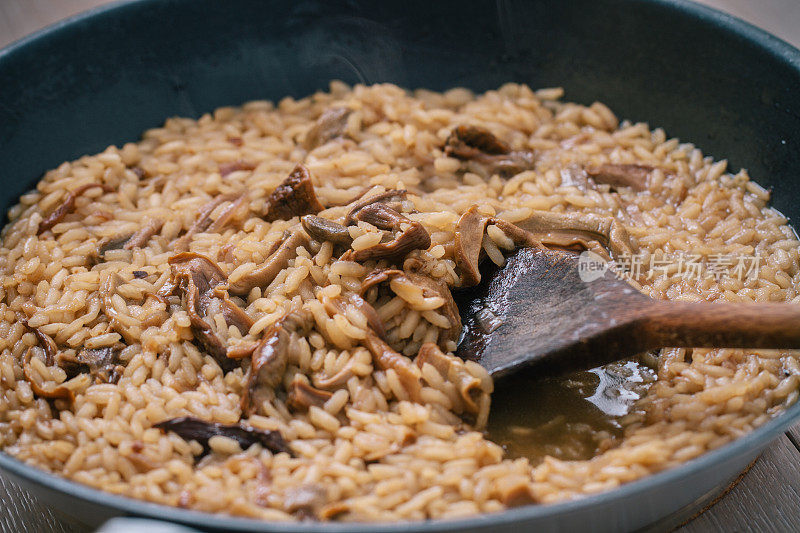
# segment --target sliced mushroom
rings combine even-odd
[[[621,187],[628,187],[638,192],[647,189],[647,177],[655,168],[649,165],[631,164],[603,164],[598,166],[585,168],[587,173],[595,182],[609,185],[614,189]]]
[[[261,400],[262,393],[273,390],[281,383],[288,360],[288,351],[293,341],[307,334],[311,327],[312,319],[309,313],[305,311],[292,311],[287,313],[271,326],[253,352],[251,359],[251,364],[246,377],[246,386],[242,396],[241,409],[247,414],[254,412]]]
[[[530,217],[514,225],[532,234],[545,245],[551,244],[555,246],[569,246],[570,239],[576,242],[596,241],[615,257],[632,253],[632,246],[629,235],[622,224],[614,217],[580,213],[555,213],[547,211],[534,211]],[[488,223],[495,224],[499,223],[500,219],[492,218]]]
[[[246,295],[255,287],[266,287],[275,279],[280,272],[288,266],[289,261],[298,255],[296,251],[298,247],[307,245],[309,241],[308,236],[298,228],[293,232],[285,237],[281,244],[267,259],[265,263],[241,278],[231,283],[229,289],[232,294],[239,295]]]
[[[319,485],[312,485],[311,484],[288,488],[284,494],[284,503],[283,507],[286,512],[294,514],[301,519],[317,519],[322,508],[327,502],[328,497],[326,489]]]
[[[159,218],[152,218],[147,220],[143,226],[128,239],[122,247],[126,250],[136,249],[144,247],[150,239],[160,231],[163,226],[164,221]]]
[[[37,231],[38,235],[50,229],[60,222],[75,209],[75,203],[78,197],[87,191],[98,187],[107,193],[113,192],[112,188],[104,184],[94,183],[90,183],[77,188],[69,193],[58,207],[49,215],[40,222]]]
[[[426,275],[413,272],[406,272],[395,269],[379,269],[368,274],[362,282],[361,293],[363,294],[373,286],[394,279],[403,279],[421,289],[424,298],[440,297],[444,302],[436,311],[441,311],[450,323],[450,327],[446,329],[441,329],[437,342],[442,345],[449,340],[457,342],[460,336],[462,324],[459,310],[446,283],[440,280],[436,280]]]
[[[227,163],[220,164],[218,168],[220,173],[221,177],[225,177],[230,174],[237,171],[245,170],[250,171],[255,169],[257,165],[241,160],[236,161]]]
[[[242,334],[246,334],[253,322],[229,297],[226,289],[227,279],[221,268],[210,259],[200,254],[184,252],[170,258],[172,290],[181,289],[185,300],[185,306],[195,338],[220,365],[226,371],[236,366],[234,359],[228,356],[226,348],[209,323],[205,319],[212,304],[218,302],[228,327],[234,325]]]
[[[385,339],[386,335],[385,329],[383,323],[374,307],[363,299],[360,295],[353,293],[349,293],[343,297],[331,298],[324,298],[323,302],[329,312],[346,315],[350,306],[363,314],[367,321],[368,325],[380,338]]]
[[[506,144],[485,128],[466,125],[460,125],[453,130],[447,140],[444,148],[445,154],[463,160],[472,161],[484,167],[489,174],[497,174],[508,177],[533,168],[534,164],[534,152],[524,150],[514,151]]]
[[[267,200],[268,206],[263,218],[270,222],[277,220],[288,220],[292,217],[318,213],[325,209],[317,199],[309,170],[303,164],[298,164],[289,175],[271,194]]]
[[[197,218],[190,228],[179,238],[175,242],[174,247],[174,251],[179,252],[184,252],[189,249],[189,245],[193,237],[198,233],[202,233],[210,229],[213,223],[216,227],[215,231],[219,231],[222,226],[217,226],[211,218],[212,212],[223,203],[230,201],[238,206],[237,201],[241,201],[243,195],[239,194],[225,194],[216,197],[202,207],[199,212]],[[226,211],[229,215],[221,214],[219,219],[224,219],[224,224],[230,221],[232,212],[228,209]]]
[[[347,228],[344,226],[333,221],[313,215],[306,215],[301,218],[301,224],[308,235],[319,242],[329,241],[335,244],[349,247],[353,240]]]
[[[357,221],[356,216],[360,210],[368,206],[378,203],[383,203],[390,204],[394,202],[398,202],[404,200],[407,194],[405,189],[390,189],[382,193],[365,198],[359,199],[351,208],[345,218],[344,224],[348,226],[353,224]]]
[[[123,234],[118,236],[105,238],[98,242],[96,257],[92,257],[95,263],[105,259],[106,252],[113,250],[130,250],[144,247],[153,235],[157,234],[161,229],[164,222],[158,218],[152,218],[147,220],[143,226],[134,233]]]
[[[117,383],[124,372],[124,367],[120,358],[120,350],[112,347],[104,347],[102,348],[90,349],[84,348],[74,356],[69,356],[63,353],[58,355],[56,362],[65,372],[68,378],[72,378],[80,374],[88,374],[93,377],[95,383]]]
[[[296,411],[306,411],[312,406],[321,407],[334,395],[330,392],[316,388],[301,379],[296,379],[292,384],[288,394],[286,403],[288,407]]]
[[[463,361],[455,357],[443,353],[437,345],[432,343],[425,343],[420,348],[414,362],[421,370],[426,363],[433,366],[443,378],[456,386],[466,411],[472,414],[477,414],[479,409],[478,400],[481,393],[481,380],[468,372]]]
[[[23,358],[22,365],[23,374],[26,380],[29,384],[34,395],[38,397],[52,400],[59,399],[63,399],[67,400],[73,404],[75,397],[72,390],[62,385],[58,385],[49,389],[42,387],[33,377],[33,373],[30,366],[30,362],[33,356],[33,348],[30,347]]]
[[[160,429],[164,432],[173,432],[187,442],[193,440],[199,443],[203,449],[200,457],[208,454],[211,450],[209,440],[215,436],[223,436],[237,441],[244,450],[255,444],[259,444],[273,453],[287,453],[292,455],[291,450],[279,431],[258,429],[241,423],[229,425],[205,421],[191,417],[179,417],[154,424],[153,427]]]
[[[509,507],[514,507],[536,503],[537,499],[534,494],[531,488],[531,479],[522,475],[510,475],[512,476],[499,477],[496,482],[496,488],[499,494],[499,498],[502,503]]]
[[[101,309],[108,319],[111,329],[115,331],[121,335],[127,344],[134,344],[138,341],[137,337],[121,319],[119,313],[113,303],[113,297],[119,282],[119,278],[117,274],[112,272],[108,274],[100,287],[99,293],[101,298]]]
[[[373,356],[373,360],[378,368],[385,371],[394,370],[400,382],[405,389],[409,396],[414,401],[420,401],[421,383],[421,372],[408,358],[397,352],[372,332],[368,332],[364,341],[365,346]]]
[[[355,366],[356,362],[355,358],[350,358],[346,364],[335,374],[331,376],[322,376],[319,374],[314,374],[312,379],[315,386],[321,389],[330,389],[328,390],[339,388],[345,385],[349,379],[355,375],[353,367]]]
[[[352,255],[352,259],[358,262],[372,260],[386,259],[392,262],[399,262],[412,251],[418,249],[427,249],[431,245],[430,235],[420,222],[410,220],[393,209],[382,203],[374,203],[360,209],[356,215],[357,219],[371,224],[381,229],[400,232],[393,239],[387,242],[382,242],[368,248],[356,251]],[[401,228],[406,225],[405,229]]]
[[[330,141],[342,135],[347,125],[347,122],[352,110],[345,107],[333,107],[323,112],[312,127],[307,131],[303,145],[305,149],[309,151]]]
[[[554,213],[546,211],[534,211],[530,217],[516,224],[494,217],[483,217],[478,212],[475,205],[464,213],[456,224],[454,243],[454,259],[462,274],[462,288],[477,285],[480,281],[479,261],[481,256],[483,235],[487,224],[497,225],[517,246],[546,248],[550,247],[590,249],[606,256],[610,255],[617,257],[633,252],[630,237],[622,224],[612,217],[604,217],[592,214],[562,213]]]
[[[460,269],[462,277],[462,285],[467,287],[477,285],[481,279],[479,268],[479,262],[482,249],[482,242],[488,219],[479,213],[476,206],[471,206],[459,219],[456,226],[453,249],[456,266]]]
[[[54,340],[48,335],[44,333],[37,328],[31,328],[28,324],[26,320],[23,320],[24,325],[34,332],[33,333],[36,337],[39,344],[43,349],[45,353],[45,362],[46,366],[51,366],[55,363],[58,353],[58,347]]]

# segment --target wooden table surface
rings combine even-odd
[[[775,441],[729,491],[703,512],[694,518],[674,518],[671,522],[657,525],[653,531],[667,531],[676,528],[682,533],[757,531],[769,532],[800,531],[800,424]],[[0,0],[0,47],[58,20],[108,2],[108,0]],[[55,516],[52,511],[0,475],[0,531],[9,533],[28,531],[40,533],[60,533],[86,531],[82,527]],[[800,48],[800,0],[699,0],[704,3],[735,15],[765,29]]]

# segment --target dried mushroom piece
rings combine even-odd
[[[586,173],[597,183],[608,184],[613,190],[622,187],[628,187],[637,192],[644,191],[647,187],[647,179],[649,175],[656,168],[650,165],[632,164],[603,164],[598,166],[586,167]]]
[[[313,215],[305,215],[301,217],[301,225],[308,235],[319,242],[324,242],[328,241],[338,245],[349,247],[353,240],[348,230],[345,226],[330,220]]]
[[[251,364],[246,376],[246,386],[241,399],[241,408],[244,413],[249,414],[256,410],[261,401],[262,395],[272,392],[280,385],[288,362],[290,345],[295,341],[308,333],[311,327],[312,319],[308,311],[292,311],[287,313],[269,328],[252,353]]]
[[[420,401],[421,385],[421,371],[406,357],[393,349],[376,335],[368,331],[364,343],[365,347],[369,350],[377,367],[385,371],[391,370],[395,372],[401,384],[410,397],[414,401]]]
[[[121,350],[116,347],[103,347],[91,349],[84,348],[75,355],[59,354],[56,358],[56,363],[66,372],[68,380],[80,374],[89,374],[93,379],[95,383],[109,383],[116,384],[123,375],[125,368],[120,357]]]
[[[353,111],[345,107],[334,107],[324,111],[317,120],[306,133],[303,146],[306,150],[310,151],[319,146],[321,146],[338,137],[342,136],[346,128],[349,117]]]
[[[604,256],[619,257],[633,252],[629,235],[621,223],[612,217],[604,217],[592,214],[556,213],[545,211],[535,211],[526,219],[514,224],[496,217],[485,217],[479,214],[476,206],[472,206],[460,218],[456,225],[454,240],[454,260],[462,275],[462,287],[470,287],[480,283],[481,277],[479,266],[485,229],[488,224],[496,225],[500,229],[518,246],[526,247],[580,249],[592,250]]]
[[[239,295],[247,295],[255,287],[266,287],[275,279],[280,272],[288,266],[289,261],[297,257],[297,248],[301,246],[307,246],[309,242],[308,236],[297,227],[293,232],[284,234],[284,239],[279,245],[269,256],[263,264],[241,278],[231,283],[229,289],[232,294]]]
[[[357,220],[357,215],[359,211],[368,206],[379,203],[387,204],[390,208],[400,207],[392,204],[397,204],[405,199],[407,195],[407,190],[403,189],[390,189],[381,193],[365,198],[358,199],[352,206],[345,217],[344,224],[348,226],[354,224]]]
[[[391,262],[401,262],[411,251],[419,249],[425,250],[430,247],[431,242],[429,233],[420,222],[411,220],[383,203],[374,203],[364,207],[357,212],[355,219],[369,223],[380,229],[398,232],[390,241],[380,243],[365,249],[354,251],[351,257],[353,261],[360,262],[370,260],[386,259]]]
[[[60,205],[45,218],[40,222],[37,231],[37,235],[49,230],[64,219],[69,214],[74,211],[77,198],[89,190],[96,188],[100,188],[107,193],[113,192],[112,188],[104,184],[94,183],[90,183],[79,187],[68,193]]]
[[[462,160],[476,163],[484,168],[489,175],[496,174],[506,177],[510,177],[523,171],[532,169],[534,165],[534,155],[532,151],[518,150],[511,150],[510,146],[499,139],[487,129],[478,126],[460,125],[452,131],[445,144],[444,151],[446,155]]]
[[[227,325],[236,327],[242,334],[246,334],[252,325],[252,319],[229,298],[227,290],[227,277],[220,267],[210,259],[200,254],[184,252],[169,258],[171,269],[171,284],[168,288],[171,293],[176,289],[181,290],[194,337],[201,345],[220,365],[226,372],[236,366],[235,359],[228,356],[227,349],[206,319],[212,306],[219,306]]]
[[[270,195],[267,200],[267,210],[263,218],[270,222],[277,220],[288,220],[296,216],[319,213],[325,208],[317,199],[309,170],[303,164],[298,164],[289,175]]]
[[[51,388],[45,388],[41,386],[33,376],[33,371],[31,367],[31,362],[33,355],[33,346],[26,351],[22,363],[23,376],[28,383],[34,395],[38,397],[51,400],[62,399],[67,400],[70,404],[74,402],[75,396],[72,390],[62,385],[57,385]]]
[[[288,393],[286,404],[289,408],[295,411],[306,411],[312,406],[322,408],[327,401],[334,395],[331,392],[319,389],[314,387],[302,379],[295,379],[292,384]]]
[[[245,201],[245,193],[227,194],[217,196],[199,209],[198,216],[193,224],[181,237],[176,240],[173,248],[175,252],[183,252],[188,251],[190,243],[194,235],[208,231],[220,231],[224,226],[232,221],[234,215]],[[220,214],[219,218],[215,221],[210,217],[214,210],[225,202],[233,202],[230,206]]]
[[[96,253],[97,257],[92,259],[97,261],[105,259],[106,252],[113,250],[131,250],[144,247],[153,236],[159,233],[165,222],[159,218],[148,218],[141,228],[133,233],[105,238],[99,241]]]
[[[347,315],[349,308],[354,308],[366,317],[368,325],[380,338],[385,339],[386,335],[385,329],[383,323],[374,307],[365,300],[360,295],[353,293],[349,293],[344,296],[335,298],[323,298],[323,303],[327,311],[333,314],[336,313]]]
[[[403,280],[419,288],[424,299],[440,298],[443,303],[435,310],[442,313],[449,323],[449,328],[441,328],[437,341],[441,346],[449,340],[457,343],[461,333],[461,319],[458,307],[447,284],[443,281],[434,279],[426,275],[413,272],[406,272],[395,269],[379,269],[368,274],[362,282],[360,290],[363,296],[369,289],[381,283],[395,279]]]
[[[328,497],[326,489],[320,485],[310,484],[288,488],[284,494],[284,510],[289,513],[294,514],[300,519],[313,520],[318,519],[323,508],[328,501]]]
[[[480,284],[481,277],[479,266],[483,238],[488,219],[479,213],[476,206],[471,206],[458,220],[454,236],[454,260],[462,275],[462,286],[468,287]]]
[[[231,173],[244,170],[251,171],[255,169],[257,165],[241,160],[231,162],[219,164],[218,169],[221,177],[225,177]]]
[[[462,360],[444,353],[435,343],[425,343],[420,348],[414,362],[421,370],[425,364],[429,364],[438,371],[441,376],[455,386],[463,405],[463,410],[472,414],[477,414],[479,410],[479,398],[482,392],[482,384],[480,379],[468,372]]]
[[[205,421],[195,418],[186,416],[159,422],[152,426],[166,432],[173,432],[187,442],[194,440],[202,446],[203,450],[199,457],[209,454],[211,450],[209,440],[215,436],[222,436],[235,440],[244,450],[257,443],[274,454],[281,453],[293,454],[279,431],[257,429],[241,423],[228,425]]]

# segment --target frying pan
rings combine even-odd
[[[306,96],[336,78],[351,83],[391,82],[410,88],[444,89],[462,85],[480,92],[513,80],[536,87],[565,86],[568,100],[607,103],[621,117],[649,122],[719,158],[728,157],[731,169],[748,168],[758,183],[774,189],[774,206],[792,218],[800,214],[800,52],[781,41],[728,15],[685,1],[585,0],[498,1],[428,0],[367,1],[139,0],[118,3],[75,17],[29,37],[0,52],[0,201],[7,208],[47,170],[64,161],[132,140],[172,115],[197,116],[214,108],[253,100]],[[565,530],[614,531],[638,529],[718,492],[800,415],[799,403],[747,435],[685,464],[598,495],[559,504],[525,507],[464,520],[393,524],[274,524],[166,507],[107,494],[42,472],[0,452],[0,468],[47,504],[92,526],[118,515],[153,517],[215,531],[357,531],[361,532]]]

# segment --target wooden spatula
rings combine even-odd
[[[464,325],[464,334],[457,350],[458,356],[478,362],[497,378],[523,367],[534,365],[543,371],[554,372],[591,368],[656,348],[675,347],[800,348],[800,305],[779,303],[689,303],[655,300],[643,295],[610,271],[579,274],[579,254],[567,251],[523,248],[510,257],[503,268],[488,272],[479,286],[455,294]]]

